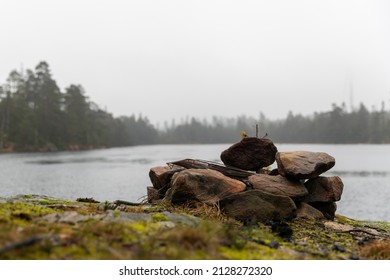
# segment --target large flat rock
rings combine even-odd
[[[183,203],[194,200],[203,202],[211,205],[215,204],[220,200],[232,194],[244,191],[246,189],[246,185],[242,182],[238,180],[230,178],[217,171],[206,169],[186,169],[173,175],[171,184],[171,188],[167,191],[165,199],[174,203]]]
[[[276,155],[276,160],[279,174],[288,177],[299,179],[309,179],[317,177],[321,174],[332,168],[335,164],[335,159],[327,153],[321,152],[297,151],[293,151],[289,152],[278,152]]]
[[[296,206],[292,199],[287,196],[275,195],[259,190],[251,190],[231,195],[227,197],[220,202],[220,205],[225,213],[229,216],[240,221],[252,223],[253,222],[276,220],[293,219],[296,215]]]
[[[297,180],[289,179],[285,177],[279,175],[275,176],[272,176],[264,174],[257,174],[249,177],[248,180],[254,189],[261,190],[265,192],[277,195],[281,195],[290,197],[294,199],[298,199],[302,198],[308,194],[308,190],[305,188],[304,184]]]

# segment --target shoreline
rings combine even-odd
[[[361,221],[355,220],[339,215],[332,221],[325,220],[295,219],[291,221],[268,224],[259,223],[255,225],[246,226],[225,216],[215,207],[200,205],[194,207],[163,204],[149,204],[127,205],[120,201],[108,202],[97,202],[90,198],[79,199],[74,201],[34,195],[21,195],[9,198],[0,198],[0,222],[2,229],[0,236],[0,259],[235,259],[267,259],[271,260],[294,259],[390,259],[390,223]],[[291,236],[285,234],[291,231]]]

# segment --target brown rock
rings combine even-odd
[[[166,191],[170,186],[171,180],[173,175],[178,172],[182,170],[184,170],[184,168],[177,166],[169,167],[171,166],[158,166],[150,169],[149,173],[149,177],[153,185],[153,187],[159,190],[160,196],[164,196],[164,195]]]
[[[282,195],[290,197],[294,199],[304,198],[303,197],[308,194],[308,192],[303,183],[297,180],[292,180],[279,175],[273,176],[262,174],[257,174],[249,177],[248,180],[250,182],[254,189],[258,189],[268,193],[271,193],[277,195]]]
[[[180,204],[192,200],[201,201],[211,205],[215,204],[220,200],[232,194],[244,191],[246,189],[246,185],[242,182],[228,177],[217,171],[206,169],[186,169],[175,174],[172,178],[171,187],[167,192],[165,198],[173,203]]]
[[[147,189],[147,197],[148,203],[152,203],[160,199],[161,199],[160,193],[158,192],[160,191],[155,188],[150,186],[148,186]]]
[[[315,219],[323,219],[325,218],[321,211],[320,211],[317,209],[304,202],[303,202],[299,204],[297,211],[297,216],[298,218]]]
[[[320,177],[308,180],[305,185],[309,192],[309,195],[305,197],[304,202],[329,202],[340,201],[343,190],[343,183],[339,176],[329,177],[324,177],[320,176]]]
[[[278,167],[279,174],[288,177],[299,179],[308,179],[317,177],[321,174],[332,168],[335,164],[335,159],[331,156],[326,153],[320,152],[296,151],[290,152],[278,152],[276,155],[276,160]]]
[[[245,170],[249,170],[256,171],[263,167],[271,165],[275,160],[275,156],[277,149],[271,140],[262,138],[252,137],[245,137],[239,142],[231,146],[226,150],[221,153],[221,160],[225,165],[230,166],[236,167]]]
[[[292,199],[286,196],[275,195],[258,190],[251,190],[231,195],[220,201],[220,205],[225,213],[229,216],[238,220],[248,223],[263,221],[263,222],[272,220],[293,219],[296,215],[296,207]]]
[[[313,202],[308,204],[312,205],[311,206],[321,211],[325,218],[329,220],[333,220],[335,217],[335,213],[337,209],[337,206],[335,202]]]

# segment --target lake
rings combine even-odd
[[[137,202],[145,198],[146,194],[146,186],[151,185],[148,175],[150,167],[163,165],[167,162],[188,158],[192,158],[219,161],[220,152],[229,147],[228,143],[214,145],[162,145],[140,146],[76,152],[0,154],[0,196],[7,197],[19,194],[38,194],[73,200],[80,197],[90,197],[102,201],[125,200]],[[390,221],[390,145],[328,145],[306,144],[276,144],[279,151],[305,150],[320,152],[326,152],[336,158],[336,166],[323,175],[328,176],[339,175],[344,183],[344,191],[336,213],[360,220],[377,220]]]

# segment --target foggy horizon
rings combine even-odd
[[[200,119],[209,119],[213,116],[224,117],[234,117],[242,115],[257,117],[261,111],[270,120],[284,119],[289,111],[306,116],[318,112],[330,110],[333,102],[339,105],[344,102],[349,110],[362,102],[370,111],[373,106],[380,108],[382,100],[389,107],[390,91],[390,19],[387,13],[390,9],[390,3],[384,0],[368,1],[363,0],[355,1],[250,1],[150,1],[132,2],[119,0],[114,5],[109,1],[80,1],[17,0],[2,2],[0,12],[0,31],[2,35],[0,81],[5,81],[11,70],[30,69],[43,60],[49,63],[55,80],[62,90],[72,84],[82,85],[88,97],[99,106],[116,116],[143,115],[156,125],[189,117]]]

